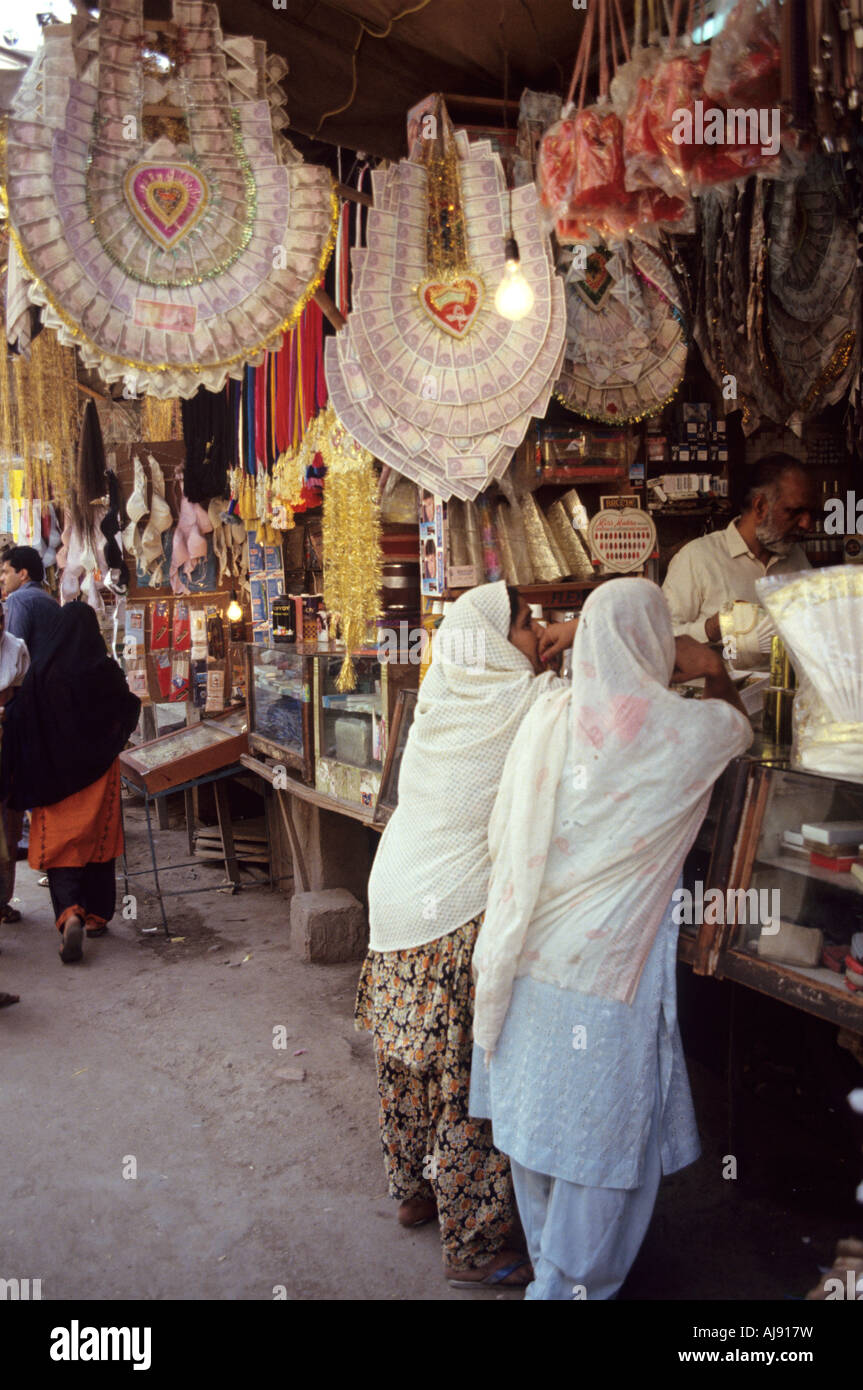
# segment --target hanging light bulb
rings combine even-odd
[[[496,292],[494,301],[497,312],[503,317],[512,321],[521,320],[532,312],[535,301],[535,295],[521,268],[518,244],[514,236],[509,236],[505,244],[505,252],[506,264],[503,277]]]
[[[227,611],[228,621],[234,623],[242,621],[243,615],[243,610],[237,598],[236,591],[232,590],[231,599]]]

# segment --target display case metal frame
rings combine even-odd
[[[274,762],[299,773],[303,783],[311,786],[315,783],[314,760],[314,732],[312,710],[312,693],[314,681],[314,659],[323,649],[314,644],[300,642],[289,644],[276,644],[271,648],[252,643],[246,644],[246,662],[247,702],[249,713],[249,750],[254,753],[261,753]],[[257,729],[258,717],[254,676],[255,668],[254,653],[274,649],[281,655],[293,656],[302,663],[302,679],[304,690],[308,691],[308,698],[303,697],[302,720],[303,748],[302,754],[262,733]]]
[[[716,888],[725,895],[730,890],[749,890],[756,867],[764,874],[772,867],[777,876],[786,872],[805,873],[816,887],[815,892],[859,895],[863,904],[863,894],[850,875],[836,874],[834,882],[806,869],[780,865],[758,855],[774,777],[780,775],[801,778],[801,796],[805,796],[805,783],[813,778],[837,788],[858,788],[863,794],[863,784],[792,769],[785,753],[772,756],[761,753],[733,760],[717,785],[715,796],[716,818],[705,890]],[[863,1034],[863,991],[849,992],[841,974],[763,959],[738,945],[738,924],[724,921],[716,923],[701,922],[694,938],[681,933],[679,955],[698,974],[735,981],[851,1031]]]

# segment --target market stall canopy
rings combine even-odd
[[[489,124],[500,124],[503,90],[517,100],[524,86],[564,90],[587,11],[573,7],[573,0],[416,0],[281,0],[285,8],[276,8],[277,0],[220,0],[221,23],[226,31],[252,33],[291,64],[285,83],[291,127],[305,134],[377,156],[397,158],[406,154],[405,112],[426,94],[436,91],[493,99],[497,104],[488,108]],[[147,0],[147,18],[167,17],[168,5]],[[628,23],[631,2],[621,6]]]

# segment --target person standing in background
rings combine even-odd
[[[52,638],[58,627],[61,609],[57,600],[43,588],[44,567],[38,552],[30,546],[15,546],[5,552],[0,570],[0,581],[6,616],[6,630],[13,636],[24,640],[32,661],[36,661]]]
[[[29,866],[46,872],[58,929],[62,935],[61,960],[66,964],[81,959],[83,934],[101,937],[116,907],[115,859],[123,850],[119,756],[137,723],[141,702],[129,691],[124,672],[106,649],[95,612],[84,602],[72,602],[59,609],[60,623],[31,666],[5,720],[0,790],[14,809],[32,809]]]
[[[0,805],[4,843],[0,847],[5,853],[5,857],[0,858],[0,922],[19,922],[21,913],[9,905],[14,894],[16,867],[16,850],[21,834],[23,818],[22,812],[12,810],[4,800]],[[5,612],[0,604],[0,719],[7,704],[23,681],[30,664],[26,642],[5,630]]]
[[[671,613],[674,634],[713,644],[720,642],[719,612],[725,603],[738,600],[757,604],[755,581],[765,575],[792,573],[810,568],[808,558],[799,542],[814,530],[817,503],[813,480],[803,465],[788,454],[778,453],[765,456],[753,466],[741,514],[725,528],[689,541],[672,557],[662,588]]]

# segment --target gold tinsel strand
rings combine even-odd
[[[346,654],[337,682],[337,691],[344,692],[356,689],[356,675],[351,653],[363,643],[367,623],[375,619],[379,609],[382,571],[378,485],[372,455],[349,436],[330,407],[325,414],[325,426],[320,427],[319,448],[326,466],[322,531],[324,558],[324,606],[329,613],[339,613]]]
[[[74,350],[61,347],[53,330],[45,328],[32,341],[29,360],[21,356],[6,359],[0,369],[0,459],[4,470],[23,466],[24,478],[23,497],[27,500],[53,501],[62,507],[68,497],[79,422]]]
[[[175,399],[161,400],[151,396],[145,396],[142,403],[141,416],[142,438],[151,441],[176,441],[182,439],[182,424],[179,400]]]
[[[423,141],[423,161],[427,168],[428,191],[427,255],[429,273],[441,276],[453,276],[467,269],[467,233],[460,188],[459,158],[452,124],[441,96],[436,99],[434,112],[435,138]]]

